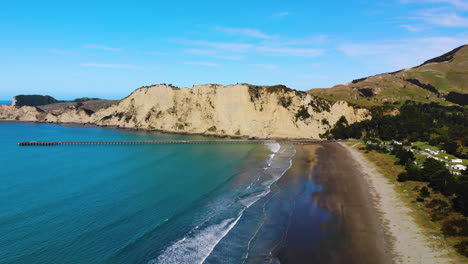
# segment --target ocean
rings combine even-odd
[[[11,105],[11,100],[0,100],[0,105]]]
[[[306,187],[308,197],[320,188],[308,179],[308,184],[278,184],[281,177],[291,168],[296,149],[288,144],[253,145],[249,144],[229,145],[126,145],[23,147],[16,145],[21,141],[153,140],[166,139],[209,139],[205,137],[91,127],[24,123],[0,123],[0,165],[0,263],[265,263],[276,263],[274,251],[288,226],[293,198]],[[313,215],[320,221],[327,218],[327,213],[316,208]]]

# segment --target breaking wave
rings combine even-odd
[[[283,146],[278,143],[272,143],[267,145],[272,153],[266,161],[266,165],[256,178],[254,176],[251,183],[243,190],[239,190],[236,200],[227,208],[222,208],[214,215],[201,225],[195,227],[181,239],[177,241],[162,251],[158,257],[149,261],[148,264],[165,264],[180,263],[201,264],[207,259],[219,243],[236,225],[243,215],[246,210],[262,198],[269,194],[271,190],[271,185],[281,178],[292,165],[292,158],[295,154],[295,148],[291,145],[285,145]]]

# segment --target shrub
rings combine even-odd
[[[424,198],[420,197],[417,197],[416,200],[416,202],[424,202],[425,201]]]
[[[468,241],[465,241],[458,243],[455,247],[457,251],[457,252],[466,257],[468,257]]]
[[[449,220],[443,223],[442,230],[445,236],[468,236],[468,219],[464,218],[459,218],[461,219],[457,219]]]
[[[259,89],[261,89],[262,88],[258,86],[254,86],[250,85],[248,89],[248,91],[250,95],[251,102],[254,102],[261,97]]]
[[[323,111],[330,112],[331,108],[329,102],[321,98],[315,97],[309,104],[315,112],[321,112]]]
[[[281,98],[280,96],[279,102],[283,107],[287,109],[292,103],[292,101],[291,97],[287,96],[282,96]]]
[[[409,177],[407,172],[405,171],[403,172],[401,172],[397,177],[397,181],[401,182],[405,182],[409,180]]]
[[[420,196],[423,198],[427,198],[430,197],[430,193],[427,187],[423,186],[425,187],[421,188],[420,192]]]
[[[449,207],[449,204],[445,201],[438,199],[433,199],[425,206],[428,208],[445,209]]]
[[[295,116],[296,116],[296,122],[299,119],[304,120],[309,118],[312,116],[309,113],[307,108],[303,106],[301,106],[301,107],[298,111]]]
[[[284,93],[290,91],[291,91],[291,89],[284,85],[274,85],[272,86],[267,86],[266,89],[268,92],[273,93],[283,92]]]

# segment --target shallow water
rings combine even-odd
[[[283,233],[288,221],[288,212],[291,205],[289,199],[280,199],[277,182],[291,166],[295,148],[289,145],[152,145],[19,147],[16,142],[34,140],[41,141],[106,140],[208,139],[198,136],[186,136],[147,132],[139,132],[89,127],[18,123],[0,123],[1,170],[0,177],[0,263],[250,263],[269,262],[273,260],[271,251]]]

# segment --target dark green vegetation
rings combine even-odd
[[[37,106],[50,104],[59,102],[61,102],[50,96],[46,95],[18,95],[14,97],[14,105],[17,106]]]
[[[356,105],[368,107],[372,106],[397,103],[411,100],[424,103],[437,102],[444,105],[456,104],[461,105],[468,105],[468,46],[464,45],[438,57],[427,61],[419,66],[405,70],[357,79],[346,85],[338,85],[328,89],[312,89],[307,92],[331,101],[335,101],[344,100]]]
[[[302,106],[301,107],[295,115],[296,119],[297,122],[298,119],[303,120],[310,118],[311,116],[308,111],[306,107]]]
[[[343,117],[321,137],[340,139],[353,138],[362,139],[367,143],[363,150],[369,153],[380,152],[374,154],[384,156],[391,155],[403,171],[392,174],[408,193],[414,193],[413,202],[418,203],[424,212],[440,229],[459,253],[468,257],[468,170],[463,171],[461,175],[455,175],[450,172],[445,163],[432,158],[421,160],[412,153],[409,143],[422,141],[443,150],[450,154],[460,158],[468,158],[468,77],[468,46],[462,46],[448,53],[428,61],[417,67],[406,70],[358,79],[346,85],[341,85],[328,89],[313,89],[310,93],[331,101],[344,100],[357,107],[369,108],[373,119],[351,124]],[[390,147],[380,142],[393,140],[402,141],[402,145],[395,144]],[[417,159],[424,164],[416,164]]]
[[[259,99],[260,99],[261,95],[261,92],[273,93],[280,94],[284,94],[288,92],[294,92],[296,96],[301,96],[305,94],[305,92],[295,90],[287,87],[288,86],[282,85],[264,86],[260,86],[248,84],[243,84],[248,86],[248,90],[250,97],[251,101],[254,102]],[[283,95],[283,96],[279,98],[279,104],[286,108],[288,108],[291,103],[292,98],[285,96],[287,95]]]
[[[47,113],[58,114],[62,113],[68,109],[73,108],[77,109],[77,110],[81,109],[85,111],[89,115],[95,112],[108,107],[119,102],[116,100],[104,100],[98,99],[100,100],[85,100],[78,102],[72,101],[74,102],[61,102],[39,106],[37,108]]]
[[[86,114],[90,115],[97,111],[101,109],[106,108],[118,102],[117,100],[106,100],[98,98],[94,98],[84,97],[75,99],[71,101],[58,100],[50,96],[36,95],[16,95],[14,99],[15,106],[37,106],[37,110],[47,113],[51,113],[55,115],[59,114],[66,110],[72,108],[85,110]]]
[[[426,104],[408,101],[402,104],[397,115],[385,115],[386,110],[381,107],[374,109],[372,120],[367,120],[357,123],[349,124],[343,116],[324,136],[337,139],[360,138],[367,142],[365,150],[392,154],[396,159],[396,164],[404,166],[404,170],[395,178],[409,189],[417,182],[418,195],[415,201],[424,204],[424,211],[429,215],[431,220],[439,225],[443,234],[452,241],[457,251],[468,258],[468,170],[463,171],[461,175],[452,175],[443,162],[428,157],[423,164],[415,164],[416,158],[410,148],[410,142],[425,141],[432,145],[444,150],[448,153],[461,158],[468,158],[468,108],[459,106],[445,106],[435,103]],[[395,144],[390,147],[380,142],[392,140],[402,141],[402,145]]]
[[[330,131],[323,136],[336,139],[355,138],[378,139],[385,141],[393,140],[413,142],[418,141],[428,141],[431,145],[440,147],[449,153],[461,158],[468,158],[468,109],[456,106],[444,106],[434,103],[426,104],[411,102],[405,102],[400,109],[400,114],[394,116],[375,113],[372,119],[348,125],[345,119],[340,119]]]
[[[454,247],[461,254],[468,257],[468,250],[467,246],[468,240],[468,170],[463,171],[461,176],[452,175],[446,167],[444,163],[431,158],[426,159],[422,167],[414,164],[415,158],[411,151],[400,145],[391,145],[391,151],[388,150],[387,146],[375,141],[362,148],[368,151],[376,151],[382,153],[388,153],[396,157],[396,164],[405,166],[405,170],[397,176],[397,180],[408,187],[412,186],[411,181],[420,183],[414,188],[418,190],[418,196],[414,201],[424,204],[425,210],[429,215],[431,220],[441,226],[441,230],[444,235],[456,241]]]
[[[310,100],[312,101],[308,104],[314,109],[315,112],[321,112],[323,111],[330,112],[331,105],[330,104],[328,101],[318,97],[314,97],[314,100]]]
[[[446,96],[446,100],[460,105],[468,105],[468,94],[463,94],[455,92],[451,92]]]
[[[73,102],[85,102],[90,101],[103,100],[99,98],[95,98],[81,97],[83,98],[78,98],[73,100]]]
[[[287,96],[284,96],[280,97],[279,101],[280,105],[282,105],[284,108],[289,109],[287,108],[291,105],[292,101],[292,98]]]

